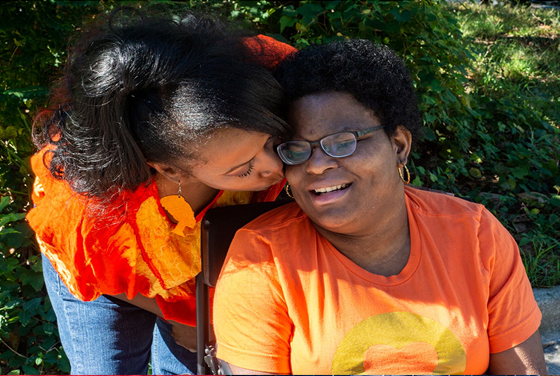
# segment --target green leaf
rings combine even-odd
[[[20,234],[19,232],[12,228],[2,228],[0,231],[0,235],[16,234]],[[10,237],[10,241],[12,238],[13,237]]]
[[[336,8],[339,4],[342,1],[338,0],[331,0],[333,1],[328,1],[325,7],[326,10],[332,10]]]
[[[31,285],[34,289],[36,291],[40,291],[42,288],[44,284],[44,279],[41,273],[38,273],[31,270],[27,270],[23,272],[22,273],[20,277],[21,280],[24,285]],[[28,308],[27,308],[24,305],[24,309],[30,309]],[[39,302],[40,304],[40,299]]]
[[[19,221],[25,218],[26,213],[11,213],[4,215],[0,215],[0,228],[4,226],[9,223]]]
[[[294,9],[293,5],[286,6],[288,7],[283,8],[282,14],[285,16],[290,17],[297,17],[299,13],[298,12],[298,11]]]
[[[527,237],[523,237],[520,241],[519,243],[519,247],[521,247],[529,243],[530,243],[531,240]]]
[[[56,344],[57,340],[56,337],[51,335],[52,336],[47,337],[47,338],[41,345],[42,348],[48,351],[52,347]],[[52,329],[51,333],[54,332],[54,325],[49,323],[49,325],[52,325]],[[44,332],[50,334],[48,330],[45,329]],[[45,325],[47,324],[42,324]]]
[[[474,167],[469,169],[469,174],[473,177],[477,179],[478,179],[482,178],[482,174],[480,170]]]
[[[40,375],[40,372],[35,368],[30,366],[24,365],[22,365],[22,369],[26,375]]]
[[[48,89],[42,86],[36,86],[32,87],[28,87],[18,89],[6,90],[2,93],[5,95],[12,95],[19,98],[24,99],[36,97],[45,97],[48,93]]]
[[[435,122],[437,120],[437,116],[434,115],[428,112],[427,111],[424,115],[424,117],[425,123],[426,123],[430,124]],[[425,136],[427,137],[431,137],[433,138],[428,140],[432,141],[435,140],[435,135],[432,130],[431,133],[431,135],[426,134]]]
[[[9,350],[7,351],[6,351],[1,354],[0,355],[0,359],[4,360],[8,360],[14,357],[15,357],[15,353],[13,351]]]
[[[19,322],[23,325],[21,326],[25,327],[30,323],[32,315],[27,311],[21,310],[19,316]],[[20,328],[21,330],[21,327]]]
[[[31,311],[35,312],[38,307],[40,306],[42,299],[40,296],[39,298],[35,298],[28,301],[23,305],[23,310],[26,311]]]
[[[54,324],[50,323],[44,323],[43,326],[43,330],[45,333],[45,334],[49,335],[53,334],[55,329]]]
[[[413,14],[413,13],[407,10],[402,11],[402,12],[397,8],[393,8],[390,12],[395,18],[398,22],[403,23],[410,20],[412,18]]]
[[[431,81],[430,85],[430,89],[436,92],[441,92],[444,88],[441,84],[439,80],[435,79],[436,80]]]
[[[297,9],[299,14],[303,15],[303,21],[306,25],[307,24],[311,23],[315,17],[324,11],[323,7],[320,4],[316,3],[306,3],[302,5]]]
[[[560,207],[560,195],[554,195],[550,198],[549,203],[552,205],[556,207]]]
[[[2,197],[1,196],[0,203],[0,212],[9,204],[11,200],[10,197],[6,196]]]
[[[529,172],[529,166],[527,165],[523,165],[525,166],[518,167],[511,170],[511,174],[517,178],[520,179],[524,178]]]
[[[412,184],[412,185],[420,187],[424,186],[423,185],[423,183],[419,176],[417,176],[413,179]]]
[[[20,305],[20,301],[18,300],[10,300],[4,305],[3,309],[8,310],[10,310]]]
[[[61,357],[58,363],[58,366],[61,371],[65,373],[69,373],[71,369],[69,361],[65,353],[63,352],[62,351]]]
[[[286,27],[290,27],[294,26],[297,22],[297,18],[294,18],[286,16],[282,16],[280,19],[280,31],[283,32]]]

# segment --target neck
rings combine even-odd
[[[209,205],[219,192],[220,191],[204,184],[197,180],[193,179],[191,180],[181,181],[181,195],[184,199],[191,207],[197,216],[207,205]],[[156,183],[160,198],[163,197],[173,195],[178,195],[179,187],[178,183],[157,172],[156,175]]]
[[[410,255],[411,245],[406,205],[403,199],[402,206],[397,210],[393,210],[391,216],[387,216],[385,220],[381,222],[375,218],[363,219],[368,225],[363,227],[370,229],[366,232],[359,234],[343,234],[329,231],[316,225],[317,231],[324,237],[339,251],[360,267],[371,273],[387,277],[398,274],[403,270],[407,263]]]

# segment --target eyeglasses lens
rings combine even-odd
[[[356,149],[356,138],[352,133],[344,132],[343,133],[339,133],[328,136],[322,139],[320,142],[323,149],[326,153],[333,157],[345,157],[351,155]]]
[[[304,162],[310,157],[311,153],[311,145],[304,141],[290,141],[279,145],[277,150],[280,156],[284,163],[291,165],[296,165]]]
[[[347,132],[343,132],[328,136],[320,140],[321,147],[329,156],[341,158],[351,155],[356,149],[357,142],[355,136],[351,133]],[[310,143],[306,141],[289,141],[278,145],[277,151],[283,162],[289,165],[295,165],[303,163],[310,158],[312,151],[312,147]]]

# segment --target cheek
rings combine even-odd
[[[302,169],[301,165],[297,165],[299,166],[285,166],[284,174],[289,183],[295,188],[301,183],[302,177]]]

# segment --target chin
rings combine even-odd
[[[316,227],[335,233],[345,234],[345,228],[346,228],[350,221],[344,218],[340,218],[340,216],[332,215],[322,215],[314,217],[309,216],[309,217]]]

